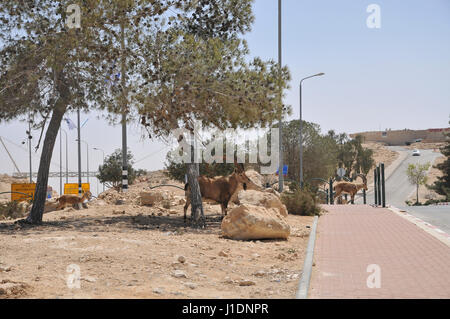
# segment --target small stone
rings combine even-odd
[[[261,270],[260,270],[256,272],[255,271],[254,276],[258,277],[262,277],[266,275],[265,271]]]
[[[198,286],[194,283],[190,282],[187,282],[183,284],[185,285],[185,286],[191,289],[196,289],[197,287]]]
[[[157,214],[158,216],[162,216],[164,214],[162,212],[158,212]]]
[[[175,270],[172,274],[173,277],[178,278],[187,278],[187,276],[185,272],[181,270]]]
[[[228,284],[233,284],[234,282],[231,278],[227,276],[227,277],[224,278],[224,282]]]
[[[179,256],[177,260],[181,263],[185,263],[186,259],[184,256]]]
[[[218,255],[222,257],[228,257],[229,256],[226,252],[222,250],[223,251],[220,251]]]
[[[281,253],[276,257],[281,260],[285,260],[286,259],[286,255],[285,255]]]
[[[8,272],[12,270],[12,267],[10,266],[1,266],[0,264],[0,272]]]
[[[255,253],[253,253],[252,256],[254,258],[258,258],[261,256],[259,254]]]
[[[239,286],[252,286],[256,284],[256,283],[250,280],[244,279],[239,281]]]
[[[93,283],[94,282],[96,282],[96,279],[94,277],[88,276],[86,276],[82,278],[82,280]]]
[[[153,293],[158,294],[162,294],[164,293],[164,289],[162,288],[154,288],[153,291]]]

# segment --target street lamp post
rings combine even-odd
[[[101,151],[103,154],[103,164],[104,166],[105,158],[105,153],[102,149],[98,148],[92,148],[95,150]],[[101,183],[103,184],[103,193],[105,190],[105,183]]]
[[[67,132],[63,129],[61,129],[62,131],[65,135],[66,144],[65,147],[65,154],[66,152],[65,156],[66,168],[66,183],[68,183],[68,139]]]
[[[281,77],[282,77],[281,73],[282,63],[282,1],[278,0],[278,50],[279,84],[279,102],[282,108],[282,93],[283,95],[281,84]],[[284,184],[283,167],[283,148],[282,141],[283,117],[282,114],[279,123],[279,168],[278,172],[279,178],[279,192],[282,193]]]
[[[31,141],[32,137],[31,132],[31,123],[32,121],[30,117],[29,117],[28,121],[29,127],[27,134],[28,132],[28,140],[29,158],[29,164],[30,176],[29,180],[31,184],[32,182],[32,165],[31,148]]]
[[[77,138],[78,144],[78,193],[80,197],[82,193],[82,187],[81,168],[81,139],[80,134],[81,136],[80,129],[80,110],[78,107],[77,114],[77,130],[78,140]]]
[[[67,132],[61,127],[60,126],[60,192],[61,196],[63,194],[62,179],[62,135],[61,133],[64,132],[65,136],[65,149],[66,169],[66,185],[68,182],[68,141]]]
[[[323,73],[319,73],[314,75],[306,77],[302,79],[301,79],[299,87],[299,101],[300,101],[299,105],[300,117],[299,115],[300,121],[300,149],[300,186],[302,189],[304,184],[303,175],[303,148],[302,131],[303,127],[302,116],[302,82],[307,79],[318,76],[321,76],[325,74]]]
[[[83,140],[79,140],[82,142],[86,144],[87,156],[87,183],[89,183],[89,147],[87,142]],[[78,142],[78,139],[77,140]]]

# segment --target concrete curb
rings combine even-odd
[[[414,224],[449,247],[450,247],[450,235],[435,226],[424,221],[412,215],[407,213],[407,211],[398,208],[391,205],[386,207],[394,213],[403,218]]]
[[[302,275],[299,283],[299,287],[296,295],[296,299],[305,299],[307,298],[310,282],[312,271],[313,259],[315,242],[317,226],[318,222],[318,216],[315,216],[309,238],[306,254],[302,272]]]

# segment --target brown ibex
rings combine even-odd
[[[340,182],[333,186],[333,191],[335,191],[335,200],[343,193],[350,194],[351,196],[351,202],[354,203],[354,199],[357,192],[362,189],[368,190],[367,185],[367,179],[364,175],[360,174],[356,175],[362,178],[363,182],[363,183],[344,182]]]
[[[65,206],[67,205],[80,204],[84,202],[86,199],[90,200],[92,195],[90,191],[85,191],[81,198],[76,195],[63,195],[61,196],[57,199],[58,203],[56,210],[67,207]]]
[[[220,203],[223,217],[227,214],[227,207],[230,199],[238,187],[241,182],[245,191],[248,184],[253,184],[253,182],[246,176],[243,164],[239,164],[235,163],[235,170],[230,176],[222,176],[211,178],[204,176],[199,176],[198,181],[202,198],[206,199],[210,199]],[[186,213],[190,203],[190,190],[188,182],[185,186],[186,203],[184,207],[184,219],[186,222]]]

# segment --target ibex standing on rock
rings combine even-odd
[[[83,203],[86,199],[90,200],[92,195],[90,191],[85,191],[81,198],[75,195],[64,195],[60,196],[57,200],[58,201],[58,205],[56,209],[57,210],[64,208],[68,205],[79,204]]]
[[[206,199],[210,199],[220,203],[223,217],[227,214],[227,206],[230,199],[238,187],[241,182],[245,191],[248,184],[254,183],[246,176],[243,164],[239,164],[235,163],[235,170],[231,175],[211,178],[199,175],[198,180],[202,197]],[[186,220],[186,213],[190,203],[190,191],[189,184],[185,184],[185,189],[186,203],[184,207],[184,220]]]
[[[335,199],[340,196],[341,196],[342,193],[346,193],[351,195],[351,202],[354,203],[354,199],[357,192],[362,189],[368,190],[367,185],[367,178],[363,175],[361,174],[356,175],[362,178],[363,182],[363,183],[344,182],[340,182],[333,186],[333,191],[335,191]]]

